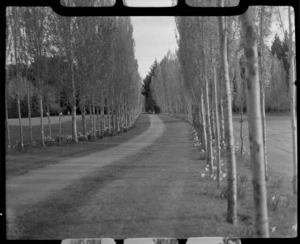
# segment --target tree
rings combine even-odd
[[[28,55],[30,60],[34,62],[36,86],[37,86],[39,99],[40,118],[41,132],[41,136],[42,146],[45,146],[44,137],[43,112],[43,91],[45,75],[47,72],[47,68],[46,61],[45,57],[49,50],[48,48],[49,40],[49,23],[48,18],[49,8],[36,7],[34,8],[24,8],[24,26],[26,38],[26,42],[28,43]]]
[[[267,208],[266,181],[265,176],[263,143],[262,130],[261,107],[259,75],[259,70],[257,46],[257,37],[255,32],[255,28],[252,22],[252,9],[248,9],[246,13],[240,16],[242,24],[243,32],[245,54],[247,62],[247,70],[246,75],[247,79],[248,99],[248,125],[249,133],[250,155],[250,159],[252,166],[253,188],[255,212],[255,229],[257,237],[269,237],[268,215]]]
[[[220,51],[223,77],[222,78],[225,84],[225,95],[224,99],[225,107],[225,127],[226,147],[227,151],[228,183],[228,198],[227,221],[230,223],[235,224],[237,220],[237,187],[236,170],[236,166],[234,146],[233,128],[232,115],[232,108],[231,87],[229,78],[229,74],[227,54],[227,29],[224,23],[224,16],[218,17],[219,23],[219,31],[221,40],[220,47]],[[224,1],[220,0],[220,6],[224,6]]]
[[[296,90],[294,82],[295,82],[295,74],[294,59],[294,55],[293,34],[293,29],[291,19],[291,7],[288,7],[289,23],[289,64],[290,68],[289,73],[290,91],[291,121],[292,134],[293,150],[293,192],[296,196],[297,192],[297,126],[296,119],[297,121],[296,114],[296,101],[295,96]]]
[[[155,111],[155,107],[156,105],[154,100],[153,99],[151,92],[150,86],[152,81],[152,78],[154,75],[158,64],[156,59],[150,68],[150,70],[148,74],[143,81],[143,88],[142,95],[146,96],[145,97],[145,111]]]

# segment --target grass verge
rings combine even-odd
[[[137,120],[135,124],[133,129],[117,135],[113,137],[106,137],[102,139],[99,139],[94,142],[83,142],[67,144],[63,144],[59,146],[51,146],[43,148],[36,148],[28,147],[23,151],[19,151],[15,150],[7,153],[6,156],[6,177],[16,176],[27,173],[28,171],[42,167],[46,165],[60,162],[60,160],[64,159],[77,157],[81,156],[98,151],[104,150],[118,145],[131,139],[136,136],[141,134],[149,128],[150,124],[150,119],[148,115],[142,114]],[[66,121],[65,126],[70,127]]]

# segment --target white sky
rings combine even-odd
[[[131,17],[134,30],[133,31],[133,36],[135,40],[135,54],[138,61],[140,76],[141,74],[142,80],[146,76],[150,69],[150,67],[157,58],[158,62],[167,54],[168,50],[175,51],[177,45],[175,35],[175,22],[174,17]]]
[[[134,30],[133,35],[135,42],[136,57],[138,61],[140,75],[143,80],[148,73],[153,62],[154,62],[156,58],[158,62],[164,57],[169,50],[174,51],[177,46],[175,35],[175,29],[176,27],[174,17],[131,17]],[[126,0],[126,4],[129,6],[145,6],[149,7],[166,6],[172,6],[172,0]]]

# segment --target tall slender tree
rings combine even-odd
[[[252,166],[253,188],[255,212],[255,230],[257,237],[269,237],[269,228],[268,221],[267,202],[266,183],[265,176],[264,157],[263,142],[262,129],[261,106],[260,92],[259,75],[259,68],[257,46],[257,38],[254,26],[252,20],[252,9],[248,9],[247,12],[240,17],[242,23],[245,53],[247,64],[247,70],[246,75],[247,79],[248,99],[248,126],[249,132],[250,154],[250,159]]]
[[[297,126],[296,119],[297,121],[296,114],[296,101],[295,97],[296,91],[296,87],[294,83],[295,81],[295,76],[294,59],[294,55],[293,34],[293,30],[291,18],[292,14],[291,11],[291,7],[288,7],[289,25],[289,60],[290,70],[289,74],[290,84],[290,100],[291,121],[292,135],[293,151],[293,192],[296,196],[297,192]]]
[[[226,17],[221,16],[218,17],[219,23],[219,31],[221,40],[220,49],[220,53],[222,65],[222,71],[223,75],[222,79],[225,84],[225,90],[226,92],[224,97],[225,107],[224,105],[225,130],[226,144],[227,156],[228,178],[227,176],[228,184],[228,199],[227,220],[229,223],[236,224],[237,220],[237,188],[236,163],[234,145],[233,129],[232,114],[232,101],[231,88],[229,76],[228,62],[227,51],[227,31],[226,22],[224,21]],[[224,5],[224,0],[220,0],[220,6],[223,7]]]

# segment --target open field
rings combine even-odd
[[[19,141],[20,135],[20,129],[18,119],[9,119],[9,125],[11,141],[12,146],[16,145],[17,141]],[[40,118],[33,118],[32,122],[32,126],[33,140],[38,144],[41,140]],[[62,130],[62,135],[72,135],[72,120],[71,116],[62,116],[62,122],[61,126]],[[30,144],[30,135],[28,118],[23,118],[22,123],[24,144]],[[57,116],[51,116],[51,134],[54,139],[59,133],[59,121]],[[78,133],[83,133],[82,122],[81,117],[79,114],[76,118],[77,124],[77,129]],[[48,119],[44,117],[44,128],[45,136],[49,136]],[[91,131],[91,123],[89,115],[86,118],[86,125],[87,131]],[[108,123],[108,118],[106,116],[106,127]]]
[[[13,118],[15,119],[8,119],[8,124],[12,126],[19,126],[19,119],[17,118]],[[40,117],[33,117],[35,118],[31,118],[31,122],[32,126],[40,125]],[[51,123],[54,124],[58,124],[59,122],[59,116],[51,116],[50,119]],[[72,116],[64,115],[66,116],[62,116],[61,121],[62,123],[67,122],[72,120]],[[25,126],[29,126],[29,119],[27,118],[22,118],[21,121],[22,125]],[[43,117],[43,123],[47,125],[48,123],[48,117]],[[76,118],[77,120],[81,119],[81,115],[77,115]],[[89,116],[86,117],[89,118]]]
[[[131,139],[135,136],[141,134],[149,128],[150,122],[149,117],[141,115],[137,120],[133,130],[130,130],[126,132],[113,137],[100,139],[95,142],[81,142],[77,143],[65,144],[58,146],[51,146],[43,148],[41,147],[36,148],[30,147],[25,147],[25,150],[22,152],[14,150],[6,154],[6,177],[14,176],[26,173],[31,170],[43,167],[46,165],[61,162],[59,161],[63,159],[74,158],[94,152],[104,150],[118,145]],[[67,122],[63,124],[68,130],[71,125]]]
[[[285,115],[278,115],[272,114],[266,116],[267,136],[267,150],[268,162],[270,167],[278,172],[285,174],[290,180],[293,174],[292,151],[292,143],[291,124],[291,120],[289,116]],[[245,148],[249,153],[248,127],[247,117],[245,115],[243,119],[244,121],[243,126],[244,144]],[[239,117],[235,115],[234,120],[234,132],[235,140],[236,144],[240,144],[240,126]]]

